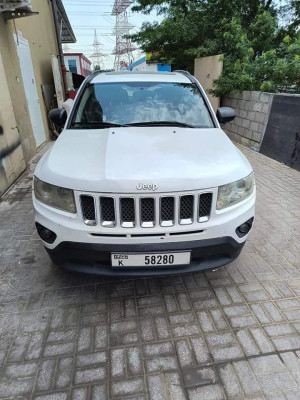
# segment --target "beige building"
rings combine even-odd
[[[210,89],[213,89],[213,81],[219,78],[223,71],[223,67],[222,54],[213,56],[203,57],[195,59],[194,68],[194,75],[199,81],[201,85],[206,92],[214,110],[216,111],[220,106],[220,97],[215,97],[211,94],[209,92]]]
[[[62,68],[63,60],[61,43],[72,43],[76,41],[61,0],[0,0],[0,128],[0,168],[0,197],[24,170],[27,163],[35,153],[37,148],[50,139],[52,135],[47,118],[49,108],[54,107],[61,103],[65,98]]]

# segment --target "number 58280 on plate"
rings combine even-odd
[[[138,267],[169,266],[190,264],[190,250],[185,252],[159,253],[112,253],[111,255],[112,267]]]

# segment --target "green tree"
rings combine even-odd
[[[130,37],[141,46],[143,50],[152,52],[159,51],[159,59],[172,63],[175,69],[186,69],[193,72],[194,57],[220,54],[224,54],[224,71],[222,75],[215,83],[214,94],[219,94],[241,90],[262,88],[272,90],[297,90],[297,81],[299,48],[300,0],[293,0],[287,3],[276,0],[166,0],[137,0],[133,9],[138,12],[148,13],[154,10],[165,17],[161,23],[145,23],[137,34]]]

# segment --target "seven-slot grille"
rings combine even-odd
[[[161,197],[141,196],[132,197],[128,196],[99,196],[99,204],[95,196],[89,195],[80,195],[82,213],[84,222],[88,225],[95,225],[99,222],[97,220],[96,203],[99,208],[100,222],[103,227],[114,227],[119,225],[124,228],[133,228],[137,226],[148,228],[154,227],[157,224],[163,227],[178,225],[188,225],[197,222],[208,222],[211,212],[212,201],[213,195],[210,191],[209,193],[174,195],[162,195]]]

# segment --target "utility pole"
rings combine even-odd
[[[91,57],[93,60],[93,64],[94,70],[96,65],[99,66],[100,69],[104,69],[104,66],[102,61],[103,53],[101,53],[100,49],[101,43],[100,43],[98,38],[96,29],[95,28],[94,34],[94,38],[93,47],[94,51]]]
[[[113,53],[115,56],[114,66],[114,70],[119,71],[123,66],[127,66],[133,62],[133,56],[132,52],[137,48],[132,44],[130,39],[124,38],[124,35],[128,35],[130,31],[134,26],[129,23],[128,19],[127,8],[131,5],[132,1],[130,0],[115,0],[115,1],[111,15],[116,16],[116,23],[114,32],[116,37],[116,44]]]

